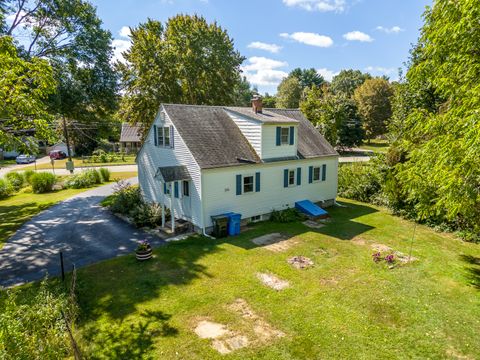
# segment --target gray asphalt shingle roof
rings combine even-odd
[[[122,123],[120,142],[141,142],[140,130],[140,126],[134,126],[127,123]]]
[[[236,124],[226,111],[234,111],[250,118],[271,124],[298,124],[298,158],[308,158],[339,155],[318,131],[302,114],[299,110],[279,109],[264,109],[264,114],[255,114],[250,107],[241,108],[234,107],[164,104],[163,107],[190,151],[201,168],[215,168],[263,162]]]

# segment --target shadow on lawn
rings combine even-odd
[[[466,266],[465,269],[467,272],[467,278],[469,281],[471,286],[472,286],[480,290],[480,257],[477,257],[469,255],[460,255],[460,259],[465,262],[473,266]]]
[[[361,234],[373,229],[374,227],[353,220],[362,216],[378,212],[375,208],[365,205],[349,203],[347,204],[343,204],[338,202],[346,207],[335,206],[328,209],[332,219],[332,222],[316,231],[319,233],[343,240],[350,240]]]

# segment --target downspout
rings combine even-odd
[[[201,196],[201,209],[202,229],[202,235],[209,238],[213,239],[217,239],[216,238],[206,233],[205,221],[204,206],[204,196],[203,177],[203,173],[201,169],[200,172],[200,176]]]

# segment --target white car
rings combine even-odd
[[[23,154],[16,157],[16,163],[19,164],[28,164],[34,162],[35,162],[36,158],[34,155],[25,155]]]

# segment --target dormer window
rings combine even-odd
[[[173,144],[171,139],[173,130],[173,128],[169,126],[163,127],[158,127],[154,124],[154,136],[155,146],[169,148],[173,148]]]
[[[293,126],[278,126],[276,129],[276,144],[277,146],[288,145],[294,145],[294,143],[295,131]]]
[[[287,145],[289,144],[290,132],[290,128],[288,127],[282,127],[281,130],[281,144],[283,145]]]

